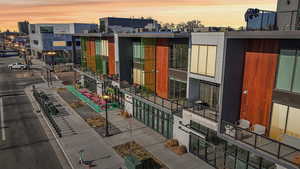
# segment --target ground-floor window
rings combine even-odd
[[[255,155],[255,154],[238,147],[232,144],[227,143],[226,146],[225,151],[226,149],[225,158],[225,168],[230,169],[269,169],[274,167],[274,163],[273,163]]]
[[[152,129],[163,135],[164,137],[168,138],[172,138],[173,134],[173,118],[172,114],[167,113],[160,110],[152,106],[135,99],[133,99],[133,105],[134,109],[133,112],[134,118],[135,118],[143,123]]]
[[[190,134],[189,152],[197,156],[208,163],[216,168],[221,169],[225,168],[228,169],[269,169],[274,167],[274,163],[273,163],[255,155],[255,154],[229,143],[222,139],[218,137],[216,132],[202,125],[197,123],[198,122],[191,121],[191,128],[198,133],[204,136],[203,138],[195,134],[191,133]]]
[[[179,99],[186,98],[186,82],[181,81],[173,79],[170,79],[169,82],[169,98],[174,99]]]
[[[273,104],[271,123],[270,130],[270,137],[274,139],[281,140],[281,138],[284,134],[295,137],[300,138],[300,127],[299,123],[300,115],[300,109],[293,107],[276,103]]]

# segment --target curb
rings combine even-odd
[[[59,147],[63,153],[69,165],[72,169],[75,169],[69,157],[63,148],[62,144],[60,142],[57,137],[56,133],[54,132],[52,127],[47,119],[43,113],[41,113],[43,119],[46,123],[51,132],[55,139],[55,140],[59,146]],[[37,102],[35,98],[29,93],[28,94],[27,88],[29,88],[33,86],[28,86],[30,87],[25,88],[25,94],[29,97],[30,97],[31,100],[35,102],[33,103],[32,101],[31,103],[33,107],[37,107],[38,107],[38,108],[40,112],[43,111],[40,106]],[[34,105],[35,103],[35,106]]]

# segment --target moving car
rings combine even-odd
[[[27,65],[20,63],[12,63],[14,64],[9,64],[8,67],[10,70],[15,69],[22,69],[22,70],[27,68]]]

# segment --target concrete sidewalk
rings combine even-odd
[[[59,97],[55,89],[49,89],[46,84],[40,84],[35,86],[37,89],[45,91],[48,94],[54,96],[65,109],[68,114],[63,117],[63,121],[75,132],[73,133],[64,135],[60,138],[57,138],[66,155],[73,167],[77,169],[86,168],[86,167],[79,164],[79,151],[84,149],[84,160],[93,160],[96,166],[92,169],[118,169],[121,167],[125,168],[124,165],[124,161],[121,157],[117,155],[111,147],[107,146],[106,142],[70,107],[67,103]],[[31,95],[30,98],[33,98],[29,87],[26,92],[27,94]],[[61,87],[58,83],[55,87]]]

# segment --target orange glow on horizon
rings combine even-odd
[[[146,17],[150,16],[162,22],[169,22],[178,23],[189,20],[195,19],[199,19],[207,26],[229,26],[236,27],[244,25],[243,15],[246,10],[251,7],[272,10],[276,10],[276,0],[163,0],[165,1],[157,0],[82,0],[13,0],[13,2],[0,0],[0,30],[4,30],[8,29],[13,30],[17,30],[17,22],[20,21],[27,20],[31,23],[70,23],[74,22],[91,23],[99,23],[98,19],[102,17],[112,16],[119,17],[140,17],[142,16]]]

